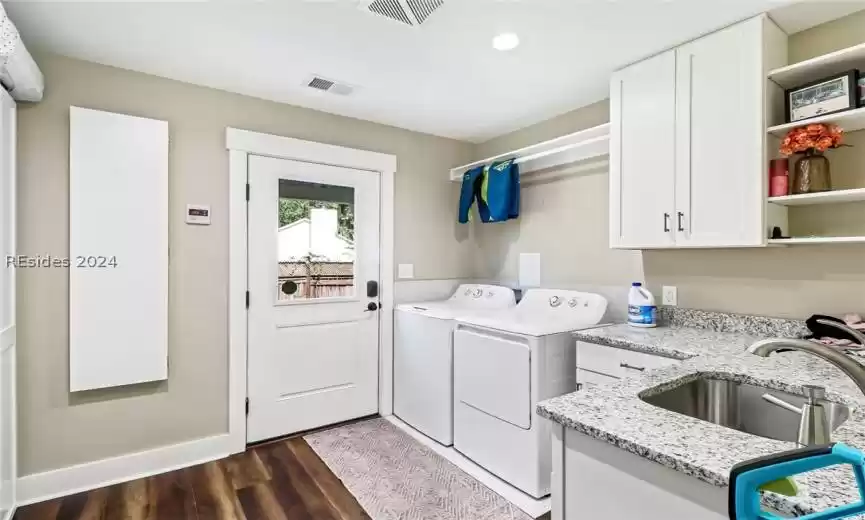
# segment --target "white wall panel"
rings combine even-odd
[[[168,250],[168,122],[74,107],[70,108],[70,391],[78,391],[167,379]]]
[[[16,254],[16,140],[17,136],[16,103],[4,89],[0,87],[0,259],[3,263],[0,267],[0,518],[6,520],[14,515],[16,498],[17,454],[16,373],[16,335],[15,302],[16,284],[15,267],[6,260]]]

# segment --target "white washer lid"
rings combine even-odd
[[[493,285],[475,284],[461,284],[448,300],[440,300],[398,304],[395,309],[408,312],[413,312],[440,319],[454,319],[459,316],[505,309],[514,307],[516,304],[514,291],[507,287]]]
[[[606,310],[607,300],[598,294],[564,290],[544,289],[530,289],[526,293],[520,303],[515,307],[494,313],[481,313],[456,317],[457,322],[529,336],[543,336],[573,331],[597,326],[602,320]]]

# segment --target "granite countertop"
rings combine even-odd
[[[730,470],[736,463],[753,458],[796,448],[796,444],[748,434],[663,409],[642,401],[639,394],[658,393],[702,376],[733,380],[797,394],[805,394],[802,385],[813,384],[825,386],[828,400],[844,403],[851,408],[850,418],[832,433],[832,439],[865,450],[865,397],[848,377],[832,365],[814,356],[798,352],[774,353],[768,359],[749,354],[743,350],[757,340],[777,336],[799,336],[804,331],[801,322],[781,322],[742,326],[713,326],[723,331],[676,325],[651,329],[637,329],[623,324],[581,331],[574,334],[578,340],[681,359],[681,363],[615,382],[591,387],[539,403],[537,410],[540,415],[583,433],[716,486],[727,486]],[[846,467],[833,467],[797,476],[800,492],[795,498],[765,492],[764,501],[782,514],[800,515],[856,501],[858,492],[852,472]]]

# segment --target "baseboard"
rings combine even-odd
[[[98,488],[167,472],[226,457],[231,453],[231,439],[228,433],[154,449],[20,477],[17,482],[17,505],[21,506]]]

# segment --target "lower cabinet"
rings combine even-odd
[[[667,520],[680,518],[691,520],[724,520],[729,518],[727,511],[727,489],[714,486],[568,428],[555,424],[553,430],[552,479],[551,484],[552,520],[618,519],[635,518],[646,520]]]
[[[577,350],[576,373],[578,388],[615,381],[622,378],[641,374],[649,370],[665,367],[679,363],[679,360],[656,355],[608,346],[579,341],[577,341]]]

